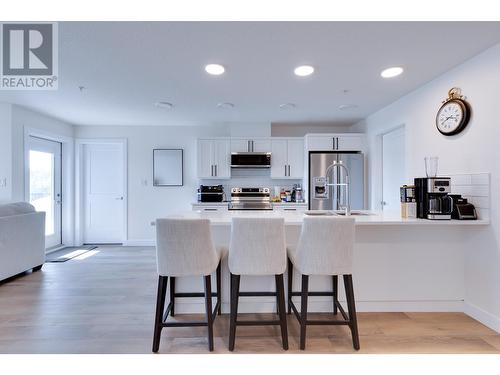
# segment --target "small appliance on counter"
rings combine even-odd
[[[476,210],[473,204],[469,203],[467,199],[462,197],[461,195],[455,194],[448,195],[452,198],[453,202],[453,209],[451,215],[452,219],[463,220],[477,220],[477,215]]]
[[[216,185],[212,186],[204,185],[200,185],[197,195],[198,195],[198,202],[223,202],[224,198],[224,190],[222,185]]]
[[[415,194],[417,205],[417,217],[432,220],[450,220],[453,209],[453,199],[448,195],[451,191],[451,177],[427,177],[425,178],[415,178]]]
[[[401,216],[403,218],[417,218],[417,205],[415,195],[415,185],[404,185],[400,187]]]
[[[294,186],[292,192],[292,201],[298,203],[304,203],[305,201],[304,202],[303,192],[301,184],[294,184]]]
[[[231,200],[229,206],[229,210],[273,210],[271,199],[270,189],[266,187],[256,188],[251,188],[233,187],[231,190]]]

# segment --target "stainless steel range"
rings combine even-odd
[[[269,188],[247,188],[235,187],[231,189],[231,201],[229,205],[229,210],[272,210],[273,208],[271,203],[270,190]]]

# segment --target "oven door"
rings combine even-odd
[[[231,153],[231,168],[270,168],[271,164],[271,153]]]

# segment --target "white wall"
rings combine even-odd
[[[492,196],[491,209],[491,225],[484,229],[478,229],[468,239],[468,248],[465,255],[465,293],[466,311],[500,332],[500,200],[494,193],[500,191],[500,119],[498,115],[498,92],[500,85],[500,43],[490,49],[464,63],[372,115],[354,127],[356,130],[366,129],[369,146],[369,178],[371,206],[377,208],[381,192],[381,161],[380,134],[404,124],[406,128],[406,174],[409,181],[415,176],[425,176],[424,157],[428,155],[435,155],[439,157],[439,174],[444,175],[450,174],[490,172]],[[461,134],[451,137],[442,136],[435,127],[435,117],[442,100],[446,98],[448,90],[455,86],[460,87],[472,107],[473,115],[468,127]]]
[[[0,103],[0,203],[10,201],[12,192],[11,187],[12,178],[11,135],[11,119],[12,105],[5,103]],[[6,182],[4,187],[2,182]]]
[[[201,137],[228,136],[228,126],[204,126],[198,127],[192,126],[169,126],[165,127],[153,126],[75,126],[75,138],[126,138],[128,142],[128,236],[129,244],[149,242],[154,239],[154,230],[149,223],[160,217],[180,211],[191,210],[191,203],[197,200],[196,193],[198,181],[196,175],[196,139]],[[184,148],[184,187],[152,187],[152,157],[154,148]],[[147,185],[143,186],[143,181],[147,181]]]

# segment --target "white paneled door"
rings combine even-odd
[[[394,213],[400,211],[400,186],[406,183],[405,162],[405,128],[401,127],[382,135],[382,161],[383,177],[382,186],[383,196],[381,204],[384,211]]]
[[[43,211],[46,215],[45,224],[46,246],[47,250],[62,244],[62,228],[61,224],[62,216],[62,207],[61,160],[62,144],[58,142],[41,138],[30,136],[28,142],[28,162],[27,160],[28,172],[26,175],[26,184],[27,200],[35,207],[37,211]]]
[[[83,159],[83,184],[82,188],[83,198],[83,243],[90,244],[123,243],[126,238],[126,167],[125,144],[119,142],[115,143],[98,143],[84,144],[82,149]]]

